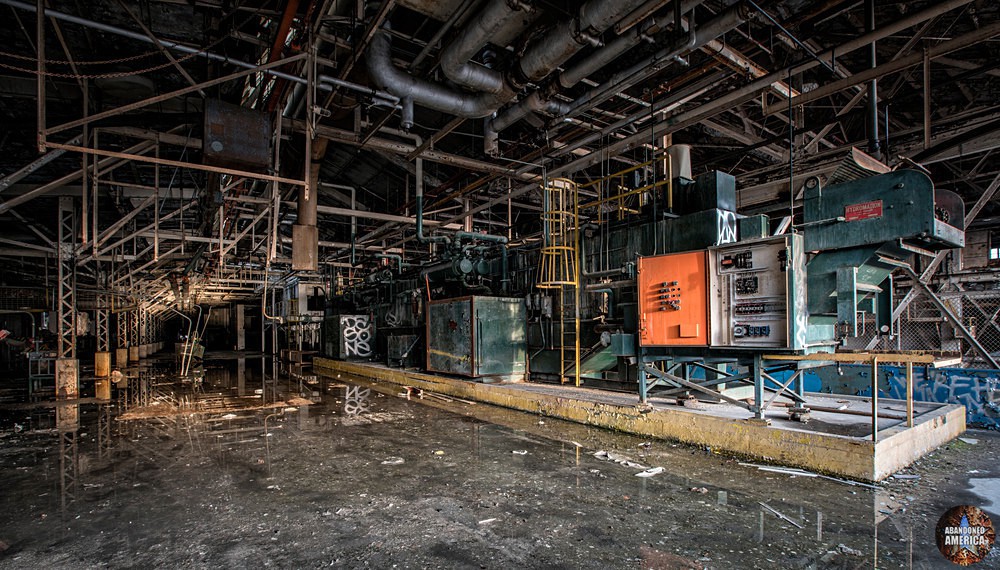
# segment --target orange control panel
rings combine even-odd
[[[699,251],[638,258],[639,318],[640,346],[707,346],[709,337],[708,322],[708,304],[707,251]]]

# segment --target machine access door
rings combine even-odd
[[[645,347],[696,346],[707,346],[709,337],[708,303],[707,299],[708,281],[706,270],[706,250],[638,258],[639,317],[640,345]]]

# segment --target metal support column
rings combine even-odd
[[[57,335],[56,392],[56,398],[77,398],[79,394],[79,365],[75,352],[76,338],[75,315],[76,306],[75,299],[76,279],[75,244],[76,216],[72,197],[60,197],[58,204],[58,235],[57,240],[58,278],[56,299],[58,320]]]
[[[754,407],[753,412],[756,419],[761,420],[765,420],[765,410],[763,400],[763,376],[762,357],[760,353],[753,354],[752,371],[752,375],[754,387]]]
[[[128,363],[128,318],[129,312],[121,311],[116,314],[117,338],[117,344],[115,361],[115,365],[120,368],[126,367]]]
[[[128,312],[128,317],[129,333],[128,338],[129,342],[128,351],[128,358],[129,362],[138,362],[139,358],[139,311],[136,309]]]
[[[877,443],[878,439],[878,357],[873,355],[871,362],[871,404],[872,426],[872,441]]]
[[[110,347],[109,312],[109,297],[104,295],[98,295],[97,300],[97,307],[95,313],[96,342],[97,341],[94,364],[96,377],[103,378],[110,375],[111,360]],[[98,266],[97,271],[100,277],[100,269]]]

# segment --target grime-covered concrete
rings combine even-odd
[[[0,568],[142,567],[559,568],[940,568],[946,563],[934,546],[933,529],[938,517],[953,504],[977,504],[1000,517],[997,481],[1000,476],[1000,436],[973,430],[877,486],[763,470],[707,448],[635,437],[598,428],[429,393],[407,392],[396,385],[300,375],[294,380],[273,375],[274,366],[248,358],[241,370],[237,362],[207,363],[203,380],[179,382],[166,365],[137,370],[130,381],[111,404],[7,405],[0,409]],[[132,420],[122,420],[126,412],[151,412]],[[663,468],[648,478],[636,476],[649,468]],[[987,562],[1000,563],[999,551]]]
[[[320,373],[378,380],[417,388],[648,437],[668,438],[697,445],[706,445],[735,454],[866,481],[879,481],[965,431],[965,411],[960,405],[932,403],[914,404],[913,428],[906,428],[906,401],[880,399],[878,405],[878,439],[873,440],[872,401],[858,396],[806,393],[804,405],[810,409],[808,423],[791,420],[786,412],[793,402],[781,393],[772,397],[765,408],[766,421],[757,420],[744,408],[725,401],[700,403],[692,398],[652,397],[641,406],[636,395],[582,387],[528,383],[488,384],[371,364],[316,358],[313,363]]]

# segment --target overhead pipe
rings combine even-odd
[[[576,17],[561,23],[540,41],[532,45],[496,91],[471,94],[457,92],[435,83],[411,75],[395,67],[391,58],[391,39],[387,31],[390,27],[388,22],[372,37],[367,56],[369,73],[376,85],[402,99],[409,98],[426,107],[465,118],[480,118],[490,116],[502,105],[511,100],[526,83],[540,80],[587,45],[601,45],[597,36],[616,22],[644,4],[647,0],[591,0],[580,8]],[[460,55],[466,51],[455,48]]]
[[[515,73],[522,82],[538,82],[586,46],[602,46],[600,35],[619,20],[644,4],[647,0],[592,0],[581,6],[574,18],[560,22],[555,29],[529,48],[518,62]]]
[[[394,65],[391,58],[391,37],[387,31],[389,27],[387,22],[372,38],[367,55],[367,59],[369,74],[376,85],[402,99],[408,98],[421,105],[435,110],[466,118],[481,118],[491,115],[503,103],[511,99],[516,92],[504,82],[504,88],[498,93],[483,93],[473,94],[461,93],[424,79],[414,77]]]
[[[655,42],[651,35],[660,31],[660,25],[651,19],[643,26],[634,26],[626,30],[624,35],[620,36],[573,67],[561,73],[551,86],[550,91],[558,92],[559,88],[570,89],[581,81],[642,42]],[[519,103],[504,110],[492,121],[491,128],[497,132],[502,131],[534,112],[542,112],[559,117],[569,114],[574,107],[538,90],[523,98]],[[696,43],[693,26],[689,26],[690,33],[685,44],[673,46],[672,50],[689,49]],[[704,0],[687,0],[678,6],[685,13],[690,13]],[[661,1],[654,6],[645,6],[646,10],[658,8],[667,2]]]
[[[879,135],[877,79],[873,77],[869,82],[868,87],[868,133],[869,137],[868,152],[875,158],[881,161],[881,153],[879,141]],[[865,0],[866,26],[866,33],[872,34],[875,30],[875,0]],[[869,68],[873,69],[877,67],[877,60],[876,43],[873,39],[868,48],[868,58]]]
[[[520,0],[490,0],[488,4],[470,21],[465,24],[456,38],[441,52],[440,63],[441,69],[448,78],[455,83],[474,90],[492,93],[500,93],[504,88],[504,79],[502,73],[470,62],[471,58],[487,43],[506,31],[507,34],[517,36],[531,21],[527,18],[518,18],[519,13],[528,13],[533,9],[528,3]]]
[[[613,93],[620,92],[634,85],[651,74],[656,73],[677,62],[677,58],[683,54],[701,47],[715,39],[745,23],[751,13],[743,2],[738,2],[704,24],[698,26],[692,21],[688,22],[688,34],[685,39],[679,40],[628,68],[615,74],[605,83],[590,90],[572,103],[573,110],[567,115],[573,117],[583,112]],[[567,75],[568,81],[580,75],[580,71],[572,71]],[[689,1],[689,5],[693,10],[696,4]]]
[[[423,205],[423,194],[424,190],[423,171],[423,160],[419,155],[414,159],[415,167],[415,192],[416,226],[416,237],[420,243],[438,243],[451,244],[451,239],[446,236],[432,236],[424,234]],[[415,146],[419,148],[423,143],[423,138],[415,133],[412,133],[383,128],[382,130],[398,136],[409,138],[414,141]],[[372,41],[372,47],[377,42],[374,37]],[[377,37],[384,32],[380,32],[375,35]]]
[[[553,98],[546,98],[541,91],[535,91],[521,99],[518,103],[507,108],[489,123],[489,128],[494,132],[499,133],[519,121],[533,112],[544,112],[550,115],[559,116],[567,114],[571,109],[569,104]]]

